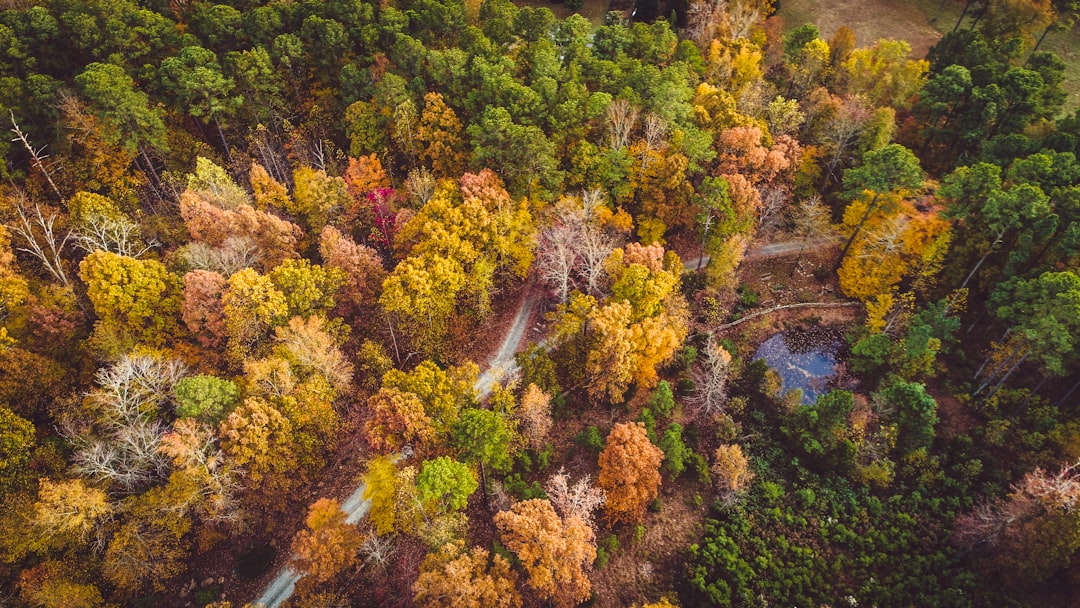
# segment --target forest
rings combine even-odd
[[[903,39],[861,40],[854,29],[784,21],[772,0],[615,0],[586,20],[580,0],[556,4],[477,0],[2,0],[0,9],[0,253],[0,605],[18,608],[190,607],[612,607],[1069,607],[1080,593],[1080,104],[1069,96],[1078,67],[1048,49],[1046,38],[1075,32],[1080,0],[941,0],[953,16],[923,58]],[[814,355],[828,364],[820,377],[802,363]]]

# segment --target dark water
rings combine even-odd
[[[827,383],[835,375],[837,349],[840,341],[828,330],[817,328],[806,330],[791,330],[774,335],[761,344],[755,354],[753,359],[764,359],[767,364],[778,373],[782,381],[782,392],[797,388],[803,390],[803,404],[812,404],[820,394],[827,392]]]

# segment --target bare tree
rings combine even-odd
[[[140,237],[141,233],[139,225],[125,217],[113,218],[107,218],[96,213],[75,231],[76,244],[85,251],[90,252],[97,250],[102,250],[130,257],[137,258],[159,244],[155,239],[145,243]]]
[[[32,163],[45,177],[49,185],[60,201],[64,201],[65,197],[62,195],[52,177],[50,172],[44,161],[49,157],[42,154],[46,146],[36,149],[30,144],[26,135],[17,124],[13,110],[8,110],[13,127],[9,130],[17,136],[11,141],[17,141],[21,143],[31,158]]]
[[[615,248],[614,240],[599,228],[591,224],[584,224],[577,243],[577,250],[581,264],[580,272],[582,276],[585,293],[596,296],[601,293],[606,275],[604,264]]]
[[[242,236],[227,237],[220,247],[215,247],[199,242],[191,242],[183,248],[183,257],[192,270],[207,270],[217,272],[228,277],[245,268],[258,266],[262,258],[258,245],[250,238]]]
[[[643,133],[643,139],[645,143],[645,149],[642,154],[641,171],[643,175],[647,169],[651,151],[659,148],[662,143],[667,132],[667,124],[665,120],[658,115],[650,112],[645,117]]]
[[[684,31],[685,37],[694,42],[702,50],[707,49],[712,40],[721,36],[726,27],[726,0],[692,0],[687,12],[687,25]]]
[[[704,415],[711,415],[722,411],[727,399],[728,380],[730,371],[731,355],[722,347],[716,344],[714,337],[709,335],[706,342],[701,363],[693,370],[692,377],[695,387],[695,392],[688,400],[689,404],[695,405]]]
[[[814,196],[797,203],[792,216],[794,227],[793,234],[803,241],[791,273],[791,277],[796,273],[801,263],[807,240],[813,237],[830,237],[836,232],[831,223],[829,210],[821,201],[820,197]]]
[[[409,172],[405,185],[410,197],[414,199],[419,207],[427,203],[434,194],[437,183],[437,181],[430,171],[423,167]]]
[[[376,567],[381,571],[387,569],[394,552],[394,543],[388,535],[378,535],[372,530],[368,530],[365,534],[365,539],[359,550],[366,564]]]
[[[827,122],[823,138],[830,154],[825,163],[827,177],[834,182],[839,182],[843,170],[855,158],[855,150],[858,139],[863,129],[872,116],[873,111],[866,99],[858,95],[844,97],[834,117]]]
[[[594,526],[594,513],[605,501],[605,491],[590,484],[590,476],[586,475],[571,486],[569,476],[562,467],[559,472],[552,476],[543,487],[554,507],[564,519],[575,515],[590,526]]]
[[[727,10],[728,22],[731,34],[731,38],[735,40],[748,37],[753,26],[762,19],[761,8],[761,3],[754,0],[734,0],[727,3]]]
[[[159,407],[172,399],[173,387],[186,373],[186,367],[177,360],[164,360],[153,357],[128,355],[109,368],[100,369],[96,378],[99,388],[86,395],[85,403],[90,419],[66,421],[60,430],[76,447],[74,461],[75,469],[84,475],[117,484],[126,491],[163,477],[168,469],[168,458],[160,450],[166,426],[158,419]]]
[[[785,188],[774,186],[765,186],[761,189],[761,203],[758,221],[758,231],[763,234],[767,234],[779,226],[783,219],[784,211],[790,200],[789,194]]]
[[[637,122],[640,110],[628,101],[620,98],[612,101],[607,110],[610,147],[614,149],[623,149],[629,144],[630,136]]]
[[[1080,502],[1080,477],[1077,473],[1080,461],[1062,466],[1057,473],[1048,473],[1040,467],[1028,473],[1017,483],[1013,485],[1010,494],[1005,498],[976,506],[972,511],[959,516],[956,521],[952,540],[954,544],[967,552],[981,546],[994,547],[1011,532],[1026,522],[1045,516],[1074,510]]]
[[[560,303],[566,302],[570,291],[574,288],[574,271],[578,264],[578,255],[575,242],[580,229],[572,218],[558,218],[555,223],[547,227],[540,233],[537,252],[536,265],[540,278],[553,289]]]
[[[51,213],[46,218],[37,202],[33,203],[33,211],[28,213],[27,208],[30,204],[22,190],[16,191],[14,207],[17,223],[7,226],[12,233],[18,236],[26,243],[26,247],[18,247],[18,250],[28,253],[40,261],[46,271],[65,287],[70,287],[70,281],[64,269],[62,251],[72,237],[70,229],[61,235],[55,225],[60,214]]]

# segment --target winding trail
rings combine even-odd
[[[809,251],[819,247],[836,243],[836,238],[817,238],[815,239],[785,241],[758,246],[750,249],[744,257],[742,261],[748,261],[772,258],[796,253],[804,248]],[[698,270],[699,263],[703,269],[710,262],[710,255],[699,258],[684,261],[685,272],[693,272]]]
[[[526,290],[525,295],[501,345],[494,357],[488,361],[488,369],[479,376],[473,387],[481,401],[489,396],[496,383],[518,371],[514,356],[523,338],[533,312],[541,297],[530,285]],[[267,608],[278,608],[295,592],[295,586],[302,575],[290,566],[284,565],[253,604]],[[371,506],[371,500],[363,498],[367,485],[362,481],[341,505],[342,510],[347,514],[346,523],[355,524],[365,517]]]

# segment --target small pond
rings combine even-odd
[[[834,377],[836,369],[836,357],[840,342],[834,332],[821,327],[812,327],[808,329],[794,329],[773,335],[759,346],[753,359],[763,359],[769,367],[775,370],[782,380],[782,393],[797,388],[803,390],[803,404],[812,404],[818,396],[827,391],[827,384]]]

